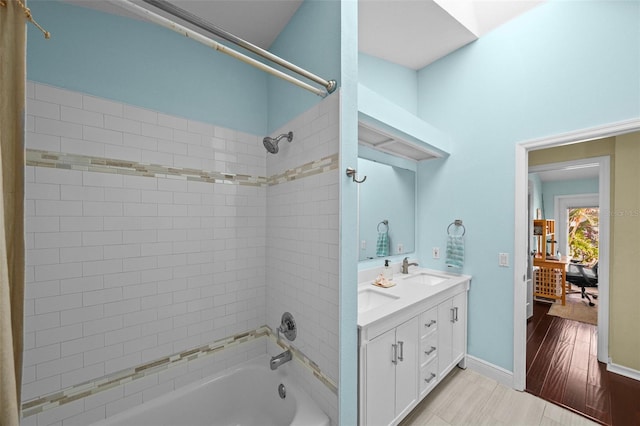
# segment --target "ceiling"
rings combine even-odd
[[[582,179],[591,179],[599,177],[599,166],[597,162],[592,164],[585,164],[569,166],[559,169],[535,172],[539,177],[542,182],[547,182]]]
[[[415,70],[419,69],[471,42],[496,27],[536,6],[545,0],[359,0],[359,20],[358,25],[359,51]],[[267,50],[287,24],[303,0],[172,0],[174,4],[231,33]],[[124,16],[134,17],[131,13],[117,6],[117,2],[90,0],[66,0],[70,3]],[[158,10],[138,0],[133,1],[155,11]]]

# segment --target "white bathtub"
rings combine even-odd
[[[281,426],[285,425],[304,426],[330,426],[330,419],[305,392],[290,379],[284,370],[290,366],[285,364],[275,371],[269,370],[269,357],[263,356],[247,362],[219,376],[202,380],[169,393],[95,424],[95,426],[144,426],[175,425],[248,426]],[[282,400],[278,390],[280,383],[286,387],[286,397]]]

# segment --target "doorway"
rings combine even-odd
[[[535,297],[527,323],[526,364],[526,392],[581,413],[606,424],[610,424],[608,388],[604,382],[606,375],[606,365],[597,361],[597,304],[582,298],[581,283],[576,276],[568,273],[583,266],[573,262],[590,260],[597,261],[597,242],[599,215],[599,167],[597,161],[591,164],[579,159],[579,163],[572,162],[554,163],[530,167],[528,176],[530,185],[529,211],[535,211],[535,218],[553,222],[550,233],[544,237],[546,258],[559,261],[567,272],[567,279],[563,290],[566,296],[564,301]],[[537,164],[545,157],[557,158],[561,156],[558,150],[550,149],[531,153],[530,160]],[[536,235],[537,250],[540,250],[540,237]],[[534,278],[541,271],[531,271]],[[543,264],[534,262],[536,269]],[[558,289],[563,287],[558,279]]]
[[[540,214],[541,218],[554,219],[556,224],[555,242],[556,252],[551,255],[568,255],[567,227],[563,224],[568,222],[567,209],[574,207],[598,206],[601,211],[609,211],[610,181],[610,156],[599,156],[601,157],[580,158],[567,161],[551,162],[530,166],[526,162],[527,184],[531,181],[539,181],[538,187],[552,188],[537,196],[539,200],[535,206],[536,214]],[[597,351],[598,361],[606,363],[608,359],[608,287],[609,239],[605,238],[599,246],[600,263],[599,267],[601,279],[598,286],[599,308],[597,314],[598,333],[597,338]],[[525,390],[526,372],[526,324],[523,325],[523,338],[522,371],[522,390]],[[609,235],[609,215],[601,215],[599,222],[599,230],[602,235]],[[537,154],[553,153],[552,149],[564,144],[552,144],[527,150],[527,158],[529,152],[537,151]],[[518,354],[514,351],[514,384],[516,383],[518,360]],[[576,186],[580,186],[582,194],[571,194]],[[580,142],[571,145],[573,151],[579,151]],[[529,253],[524,254],[529,265]],[[513,294],[518,292],[517,285]],[[591,184],[584,183],[593,180]],[[532,199],[537,199],[535,193]],[[528,221],[523,216],[522,221]]]
[[[636,132],[640,129],[640,119],[625,121],[524,142],[515,145],[515,172],[514,199],[515,210],[514,279],[514,343],[513,388],[520,390],[525,390],[526,374],[526,295],[527,258],[529,254],[527,250],[527,216],[528,156],[530,151],[553,147],[567,146],[579,143]],[[608,287],[609,271],[609,241],[605,238],[600,245],[601,264],[599,270],[601,290],[599,298],[601,306],[608,307],[609,303]],[[601,209],[609,209],[610,173],[610,164],[609,157],[597,157],[600,164],[599,193],[599,205]],[[608,336],[603,333],[598,335],[598,360],[608,362]],[[600,309],[598,320],[599,328],[608,331],[609,325],[608,315],[602,315],[604,310]],[[609,218],[605,213],[600,224],[601,235],[610,235]]]
[[[513,388],[524,390],[526,382],[526,259],[529,254],[527,250],[527,204],[528,158],[531,151],[553,147],[563,147],[569,150],[582,142],[596,140],[635,133],[640,130],[640,118],[625,121],[520,143],[516,145],[515,195],[514,295],[514,353]],[[599,226],[600,234],[611,236],[600,240],[599,254],[600,260],[599,270],[600,288],[599,304],[604,308],[609,308],[609,280],[610,268],[609,253],[612,236],[610,226],[610,207],[609,193],[611,189],[609,156],[615,151],[609,150],[596,155],[607,155],[599,160],[601,166],[599,180],[599,207],[603,212]],[[608,350],[608,335],[599,334],[597,342],[597,360],[607,363],[605,367],[610,384],[620,377],[615,373],[634,378],[633,372],[610,362]],[[611,406],[611,413],[632,414],[636,412],[635,408],[625,411],[617,402],[624,393],[612,392],[610,401],[617,406]],[[598,315],[599,329],[609,330],[609,315],[603,315],[603,308]],[[625,136],[627,144],[632,140]],[[616,143],[615,153],[619,152]],[[632,379],[627,380],[636,384]]]

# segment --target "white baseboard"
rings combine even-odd
[[[640,381],[640,371],[636,370],[609,362],[607,365],[607,371],[621,375],[635,380]]]
[[[494,380],[510,388],[513,388],[513,372],[507,370],[478,358],[468,355],[467,356],[466,367],[476,372]]]

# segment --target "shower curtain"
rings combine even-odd
[[[25,53],[26,23],[24,11],[15,0],[0,0],[0,187],[2,191],[2,208],[0,208],[0,426],[19,425],[22,361],[24,285],[24,221],[23,217],[24,201],[24,155]]]

